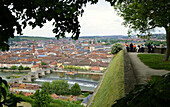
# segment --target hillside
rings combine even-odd
[[[124,75],[123,58],[123,51],[120,52],[114,57],[113,58],[105,75],[104,74],[104,78],[100,87],[98,90],[98,91],[95,96],[93,101],[90,106],[91,107],[111,107],[112,104],[114,104],[114,101],[123,97],[124,95]]]
[[[15,36],[14,38],[10,38],[9,41],[18,41],[16,42],[23,41],[32,41],[35,40],[33,41],[44,40],[48,40],[52,38],[43,37],[39,37],[25,36]]]

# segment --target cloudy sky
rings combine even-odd
[[[105,0],[99,0],[99,1],[96,5],[92,5],[88,4],[84,9],[85,12],[84,13],[82,17],[79,17],[79,19],[81,27],[81,32],[80,36],[96,36],[101,35],[99,36],[110,35],[127,35],[127,32],[128,28],[126,28],[121,24],[123,21],[123,19],[117,15],[113,8],[114,7],[111,7],[109,3],[104,1]],[[45,24],[43,28],[36,27],[33,31],[31,27],[25,27],[27,28],[23,31],[23,35],[28,36],[37,36],[50,37],[54,37],[55,34],[53,34],[52,29],[53,29],[52,24],[52,22],[49,22]],[[166,32],[162,29],[158,29],[154,31],[156,32],[154,33],[164,33]],[[70,34],[66,34],[66,36],[70,36]]]

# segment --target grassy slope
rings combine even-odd
[[[104,79],[97,93],[94,98],[93,103],[89,106],[94,107],[104,107],[108,106],[107,107],[111,106],[114,102],[116,100],[124,96],[124,75],[123,58],[123,51],[120,52],[114,57],[110,63],[110,65],[106,74],[105,75]]]
[[[163,69],[170,70],[170,57],[168,61],[164,62],[162,61],[163,57],[163,55],[155,54],[138,54],[138,56],[143,63],[151,68],[156,69]]]

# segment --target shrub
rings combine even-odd
[[[80,95],[81,94],[81,90],[79,84],[75,83],[71,88],[71,94],[74,95]]]
[[[86,97],[90,94],[88,93],[84,93],[83,96]]]
[[[18,70],[23,70],[24,69],[22,65],[21,64],[18,68]]]
[[[24,69],[26,70],[30,70],[30,68],[26,66]]]
[[[117,54],[121,49],[122,51],[122,45],[120,44],[114,44],[111,48],[111,53],[113,54]]]
[[[136,87],[135,88],[134,90],[124,97],[119,100],[118,100],[116,104],[112,105],[112,107],[170,107],[170,83],[170,72],[169,74],[161,76],[155,76],[151,78],[153,78],[148,84],[144,85],[140,85]]]
[[[11,66],[12,71],[13,70],[16,70],[17,68],[17,66]]]

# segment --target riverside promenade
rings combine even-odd
[[[139,84],[143,84],[148,83],[146,82],[152,78],[150,77],[155,75],[159,76],[169,73],[170,71],[166,70],[158,70],[150,68],[147,66],[142,62],[141,61],[138,57],[137,55],[141,53],[136,53],[130,52],[126,53],[128,52],[124,51],[124,65],[125,69],[124,70],[125,86],[125,94],[128,94],[135,86],[135,85]],[[147,52],[146,54],[148,54]]]

